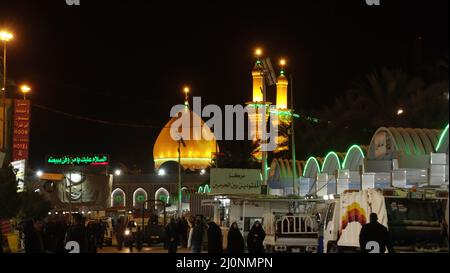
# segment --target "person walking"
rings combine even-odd
[[[73,215],[73,222],[72,224],[67,231],[66,237],[65,244],[70,241],[74,241],[78,243],[79,247],[80,253],[87,253],[88,251],[88,237],[86,229],[82,215],[77,213]]]
[[[223,251],[223,241],[222,232],[220,228],[215,222],[212,221],[208,223],[207,237],[208,239],[208,253],[222,253]]]
[[[389,233],[388,229],[383,225],[378,222],[378,217],[376,213],[371,213],[369,217],[370,217],[370,223],[363,225],[362,229],[361,229],[359,237],[360,247],[361,252],[368,253],[372,250],[368,244],[370,242],[377,242],[378,246],[379,253],[384,253],[387,249],[389,253],[394,253],[393,248],[390,242]]]
[[[26,222],[24,227],[25,245],[25,253],[45,253],[46,249],[45,247],[44,224],[42,220],[38,218]]]
[[[138,228],[137,226],[137,230],[135,238],[136,242],[136,249],[140,252],[142,250],[143,246],[143,238],[144,240],[143,231],[141,229],[140,225]]]
[[[176,253],[177,251],[179,240],[179,234],[178,232],[176,223],[174,218],[171,218],[170,222],[169,223],[166,227],[166,243],[168,250],[169,253]]]
[[[247,244],[249,253],[256,253],[254,254],[264,253],[264,249],[263,242],[265,238],[265,232],[260,222],[256,221],[253,225],[248,234],[247,239]]]
[[[187,247],[188,236],[188,232],[189,226],[187,221],[184,216],[179,220],[179,221],[178,225],[180,234],[180,245],[185,248]]]
[[[86,228],[87,240],[88,245],[87,248],[87,252],[90,253],[97,253],[97,242],[96,238],[97,230],[96,223],[91,221],[92,222],[89,222]]]
[[[117,247],[120,252],[122,249],[123,244],[124,240],[124,234],[125,230],[124,225],[122,222],[122,219],[119,218],[117,221],[117,223],[115,225],[115,230],[117,243]]]
[[[227,246],[227,252],[230,253],[243,253],[244,251],[244,239],[240,231],[236,222],[233,222],[229,229],[227,239],[228,239]]]
[[[203,239],[204,233],[204,226],[201,220],[197,219],[195,222],[194,227],[191,229],[188,242],[188,247],[190,247],[193,254],[194,253],[201,253]]]

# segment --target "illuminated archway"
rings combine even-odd
[[[142,208],[142,204],[148,199],[147,192],[142,188],[137,188],[133,193],[133,207],[138,208]],[[145,204],[145,208],[147,208],[147,204]]]
[[[448,153],[448,146],[449,138],[448,133],[449,129],[449,125],[447,123],[447,125],[441,134],[439,138],[438,143],[436,147],[436,152],[443,153]]]
[[[314,157],[310,157],[307,161],[304,168],[303,173],[303,177],[316,178],[317,174],[320,173],[320,166],[318,160]]]
[[[332,151],[333,152],[330,152],[326,155],[322,165],[321,173],[326,173],[330,175],[332,175],[334,174],[336,170],[340,170],[341,168],[340,158],[339,157],[337,153]]]
[[[111,207],[125,207],[126,205],[126,196],[124,191],[120,188],[116,188],[116,189],[112,191],[111,196]]]
[[[352,145],[348,150],[345,156],[344,160],[342,164],[342,169],[347,169],[351,171],[358,171],[360,166],[364,164],[365,153],[359,145]]]
[[[165,188],[161,187],[155,193],[155,200],[160,200],[166,203],[166,204],[170,204],[169,203],[170,196],[169,193]]]

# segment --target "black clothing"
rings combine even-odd
[[[379,223],[380,222],[375,221],[364,225],[363,226],[360,232],[359,238],[361,251],[365,253],[371,251],[366,249],[366,244],[371,241],[376,241],[379,245],[379,249],[380,253],[384,253],[387,247],[389,253],[393,253],[393,249],[390,243],[389,233],[386,227]]]
[[[222,233],[220,228],[215,222],[211,222],[207,225],[209,226],[207,231],[208,239],[208,253],[221,253],[223,252],[222,241]]]
[[[258,227],[256,227],[256,224],[254,224],[248,234],[247,239],[247,244],[249,253],[262,253],[264,252],[264,248],[263,243],[265,236],[265,232],[262,227],[260,223]]]
[[[178,243],[179,239],[179,235],[176,223],[173,221],[171,221],[166,227],[166,243],[168,250],[169,253],[176,253],[177,251]]]
[[[82,224],[76,224],[72,226],[71,226],[67,232],[66,241],[66,243],[70,241],[76,241],[79,245],[80,249],[80,253],[87,253],[88,251],[88,235],[85,226]]]
[[[45,253],[46,249],[45,248],[45,237],[43,232],[35,230],[31,222],[31,226],[26,227],[24,231],[25,241],[24,239],[25,247],[25,252],[28,253]]]
[[[237,228],[233,228],[233,224],[229,229],[227,239],[228,237],[227,246],[227,252],[230,253],[243,253],[244,251],[244,239],[239,229]]]

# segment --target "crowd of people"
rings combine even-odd
[[[106,224],[100,220],[96,221],[89,221],[86,226],[85,218],[80,214],[74,214],[70,223],[68,223],[68,219],[64,218],[55,219],[51,218],[46,222],[39,218],[30,219],[23,222],[21,226],[23,237],[24,251],[27,253],[65,253],[69,251],[65,247],[68,241],[76,241],[79,245],[79,249],[80,253],[96,253],[98,248],[103,248],[103,244],[106,231]]]
[[[249,253],[257,254],[264,253],[263,243],[266,235],[261,223],[257,220],[249,231],[245,240],[236,222],[232,223],[228,230],[226,246],[224,248],[222,230],[215,222],[206,220],[200,217],[187,219],[182,217],[178,219],[171,218],[165,229],[165,247],[169,253],[176,253],[179,247],[184,248],[189,248],[192,253],[206,252],[211,253],[244,253],[246,244]],[[74,241],[78,243],[80,253],[96,253],[98,248],[103,248],[107,225],[101,220],[89,220],[86,224],[86,219],[80,214],[73,214],[70,224],[67,218],[50,218],[45,222],[39,218],[31,219],[21,222],[21,227],[24,251],[28,253],[66,253],[71,250],[66,249],[67,242]],[[140,227],[136,227],[135,223],[119,218],[114,226],[115,235],[117,240],[117,247],[120,251],[126,244],[132,253],[135,244],[137,250],[141,252],[144,241],[144,234]],[[377,221],[377,215],[373,212],[370,216],[370,223],[363,225],[360,235],[361,252],[366,252],[366,244],[370,241],[377,241],[382,252],[386,249],[391,253],[393,249],[390,243],[388,230]]]
[[[245,242],[244,237],[239,229],[238,224],[235,222],[231,225],[228,231],[226,248],[224,250],[222,231],[220,227],[213,221],[206,221],[201,218],[187,220],[183,217],[176,220],[172,218],[165,228],[166,236],[166,247],[169,253],[176,253],[179,246],[190,249],[192,253],[200,253],[203,251],[210,253],[244,253],[245,247]],[[248,233],[247,238],[247,247],[249,253],[264,253],[264,248],[263,243],[265,236],[264,230],[260,222],[256,221]]]

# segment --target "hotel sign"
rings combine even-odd
[[[95,155],[80,155],[76,156],[72,155],[68,155],[48,156],[46,159],[46,163],[52,165],[65,166],[69,165],[73,165],[77,166],[84,165],[96,166],[101,165],[109,165],[109,156],[104,154],[97,154]]]
[[[30,100],[14,100],[14,117],[13,140],[13,161],[28,160],[29,142],[30,116]]]

